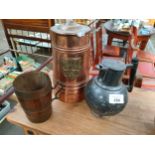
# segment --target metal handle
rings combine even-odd
[[[126,64],[126,69],[134,67],[133,66],[132,62],[131,64]]]
[[[51,99],[51,101],[54,101],[55,99],[59,99],[58,93],[59,94],[63,89],[63,85],[62,85],[57,82],[55,86],[50,88],[52,89],[56,89],[57,86],[61,86],[60,90],[59,88],[58,90],[55,94],[54,98]]]

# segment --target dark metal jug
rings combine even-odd
[[[118,113],[123,110],[126,105],[128,101],[128,91],[132,91],[133,85],[134,80],[138,63],[138,61],[135,57],[132,61],[132,64],[125,64],[124,62],[112,59],[105,59],[99,66],[98,64],[98,68],[100,71],[98,76],[90,80],[87,85],[85,89],[85,98],[88,105],[93,112],[98,116],[104,116],[113,115]],[[122,83],[122,77],[124,72],[127,68],[131,68],[131,74],[129,81],[129,85],[127,86]]]

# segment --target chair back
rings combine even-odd
[[[50,35],[49,30],[50,32],[50,27],[54,25],[54,19],[3,19],[2,22],[7,40],[10,47],[12,49],[23,51],[25,51],[29,53],[34,53],[34,54],[40,51],[41,53],[44,49],[44,52],[48,52],[47,51],[51,52],[51,42]]]

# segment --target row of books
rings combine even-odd
[[[23,72],[37,69],[40,65],[40,64],[34,61],[35,60],[26,55],[20,55],[17,59],[17,60],[20,65],[22,69],[22,71],[18,71],[16,66],[12,63],[12,67],[13,65],[12,70],[10,70],[4,69],[9,67],[6,66],[8,65],[6,64],[2,64],[0,67],[0,75],[2,75],[1,79],[0,80],[0,96],[1,96],[9,90],[12,86],[12,84],[16,77],[22,73]],[[47,73],[49,72],[49,69],[46,67],[42,70]],[[10,63],[8,66],[10,65],[10,69],[11,67]],[[3,67],[5,66],[5,68]]]
[[[0,66],[0,79],[4,78],[7,74],[15,70],[16,70],[16,63],[15,59],[8,57],[4,57],[3,60],[2,64]]]
[[[8,91],[11,87],[14,80],[19,74],[22,74],[20,73],[22,72],[14,71],[12,72],[7,75],[2,79],[0,81],[0,95],[2,95]]]

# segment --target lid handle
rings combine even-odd
[[[76,24],[74,20],[72,19],[68,19],[66,20],[67,22],[66,21],[65,25],[70,26],[75,26]]]
[[[64,30],[69,27],[77,27],[81,25],[79,24],[78,24],[72,19],[67,19],[66,21],[68,22],[65,23]],[[75,34],[79,37],[81,37],[85,36],[85,32],[86,34],[85,30],[86,29],[84,29],[81,27],[80,26],[81,30]]]

